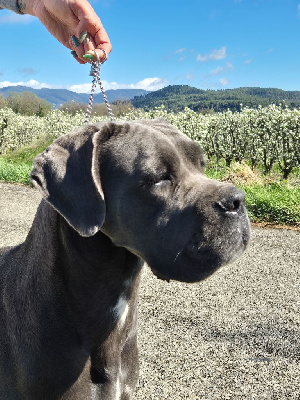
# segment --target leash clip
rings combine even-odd
[[[101,61],[97,52],[95,50],[94,53],[95,55],[97,60],[96,61],[92,61],[91,65],[90,76],[94,76],[100,74],[100,66],[108,59],[107,54],[105,50],[102,50],[104,54],[104,59]]]

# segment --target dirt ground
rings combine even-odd
[[[300,232],[281,229],[263,229],[254,227],[250,247],[240,260],[220,270],[216,274],[200,284],[165,283],[154,277],[149,270],[145,269],[140,294],[139,317],[140,378],[134,400],[184,400],[221,400],[225,399],[240,400],[300,400],[300,349],[299,345],[300,323],[299,311],[300,307]],[[28,187],[0,183],[0,246],[20,243],[25,238],[41,196],[36,191]]]

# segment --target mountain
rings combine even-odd
[[[9,92],[20,93],[26,91],[32,92],[39,97],[44,99],[51,103],[54,107],[58,107],[62,104],[72,100],[81,103],[87,104],[89,99],[90,95],[85,93],[77,93],[64,89],[51,89],[47,88],[39,89],[34,89],[29,87],[23,86],[8,86],[0,89],[0,93],[6,98]],[[119,100],[123,101],[126,100],[131,100],[133,97],[147,95],[148,91],[140,89],[116,89],[114,90],[107,90],[106,93],[109,101],[112,102]],[[104,102],[102,94],[95,94],[94,99],[94,103],[102,103]]]
[[[150,92],[140,89],[123,89],[107,90],[106,94],[110,102],[121,100],[130,100],[134,107],[138,108],[142,108],[147,111],[158,106],[163,105],[170,111],[177,112],[183,110],[186,106],[195,111],[201,111],[206,112],[210,110],[221,112],[228,109],[235,111],[240,111],[241,105],[251,107],[266,106],[270,104],[278,104],[284,101],[288,106],[293,107],[300,108],[300,91],[286,91],[274,88],[244,87],[234,89],[212,90],[206,90],[200,89],[186,85],[175,85],[168,86],[154,92]],[[5,97],[11,92],[19,92],[29,91],[34,93],[39,97],[45,99],[55,107],[72,100],[80,103],[87,104],[89,99],[89,94],[81,93],[77,93],[64,89],[35,89],[23,86],[11,86],[0,89],[0,93]],[[103,103],[103,98],[101,93],[94,96],[94,103]]]
[[[187,107],[196,111],[203,111],[212,110],[219,112],[229,109],[233,111],[240,111],[241,105],[251,107],[266,106],[270,104],[278,104],[284,102],[291,107],[300,108],[300,91],[285,91],[280,89],[252,87],[245,87],[234,89],[212,90],[207,90],[199,89],[185,85],[168,86],[155,92],[151,92],[144,96],[134,97],[131,101],[135,107],[150,110],[151,108],[163,105],[170,111],[180,111]]]

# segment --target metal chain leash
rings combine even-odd
[[[106,53],[103,49],[105,55],[105,59],[101,62],[99,57],[97,53],[94,51],[95,55],[97,59],[96,61],[92,61],[90,76],[94,76],[93,77],[91,92],[85,116],[84,124],[88,124],[90,120],[92,109],[94,98],[95,91],[96,89],[97,83],[99,84],[102,95],[111,121],[114,121],[115,119],[112,109],[105,92],[101,81],[100,74],[100,66],[106,61],[107,57]]]

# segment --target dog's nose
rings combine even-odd
[[[229,213],[231,214],[238,213],[241,209],[245,202],[245,195],[243,191],[235,187],[227,186],[229,187],[224,188],[219,196],[219,197],[215,204],[218,209],[222,212],[227,214]]]

